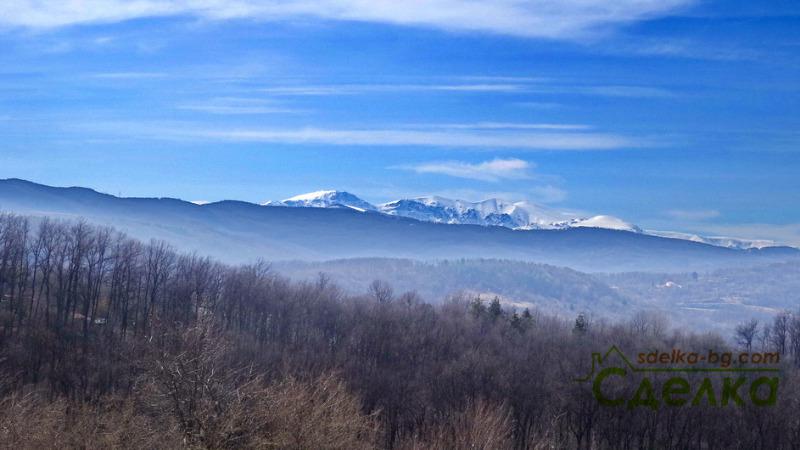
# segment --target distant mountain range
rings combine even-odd
[[[373,205],[348,192],[329,190],[299,195],[282,201],[270,201],[262,203],[263,206],[309,207],[324,208],[350,208],[361,212],[370,211],[429,222],[458,225],[500,226],[517,230],[551,230],[578,227],[592,227],[641,232],[639,228],[620,219],[608,216],[581,217],[573,213],[558,211],[528,202],[509,202],[498,199],[490,199],[479,202],[472,202],[450,199],[438,196],[432,196],[398,200],[377,205]]]
[[[346,193],[329,193],[301,196],[268,206],[238,201],[224,201],[200,205],[172,198],[121,198],[80,187],[58,188],[16,179],[0,180],[0,210],[32,216],[35,221],[44,216],[75,220],[81,218],[97,224],[112,226],[139,239],[163,239],[182,250],[199,252],[229,262],[246,262],[258,259],[319,261],[355,257],[387,257],[425,260],[494,258],[543,263],[588,271],[673,271],[700,270],[787,261],[800,261],[800,250],[786,247],[741,250],[708,245],[688,240],[659,237],[632,230],[593,228],[604,221],[597,218],[582,219],[584,226],[511,229],[507,226],[453,225],[409,218],[415,208],[440,214],[442,223],[446,217],[487,217],[520,214],[523,208],[480,203],[481,210],[466,203],[449,203],[441,199],[429,202],[416,199],[375,206]],[[549,216],[531,214],[528,209],[527,223],[557,223]],[[287,207],[291,205],[321,207]]]
[[[740,249],[760,248],[779,246],[775,242],[767,240],[752,240],[727,237],[709,237],[692,234],[664,231],[646,230],[619,218],[608,215],[582,216],[578,214],[556,210],[529,202],[510,202],[495,198],[477,202],[450,199],[437,196],[420,197],[408,199],[402,199],[376,205],[371,204],[353,194],[344,191],[326,190],[299,195],[282,201],[268,201],[261,204],[265,206],[309,207],[322,208],[348,208],[361,212],[372,211],[394,216],[404,217],[427,222],[464,225],[498,226],[519,230],[559,230],[584,227],[626,231],[676,239],[683,239],[718,246]]]

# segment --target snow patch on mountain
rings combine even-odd
[[[719,236],[701,236],[696,234],[665,231],[647,230],[646,234],[662,237],[676,239],[687,240],[717,246],[743,250],[752,249],[760,249],[770,247],[778,246],[779,244],[771,240],[758,240],[735,238]]]
[[[640,233],[643,231],[639,227],[616,217],[605,215],[600,215],[580,220],[572,224],[571,227],[583,227],[600,228]]]
[[[372,211],[376,210],[375,206],[348,192],[331,190],[323,190],[295,196],[278,202],[270,201],[262,203],[262,206],[310,207],[319,208],[349,208],[361,212]]]

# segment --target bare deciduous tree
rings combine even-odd
[[[386,282],[382,280],[374,280],[369,286],[369,292],[372,297],[379,303],[387,303],[391,301],[393,296],[393,290],[390,285]]]
[[[745,348],[748,352],[751,351],[753,342],[757,335],[759,322],[755,319],[751,319],[751,320],[741,324],[736,327],[735,334],[736,340],[738,344]]]

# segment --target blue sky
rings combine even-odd
[[[17,177],[54,185],[80,185],[123,196],[169,196],[192,200],[239,199],[258,202],[321,189],[346,189],[374,203],[429,193],[474,200],[497,196],[512,200],[526,199],[564,209],[616,215],[643,227],[771,239],[800,245],[800,4],[792,1],[593,0],[527,1],[410,0],[406,2],[346,0],[150,0],[133,3],[111,0],[76,2],[13,0],[0,6],[0,178]]]

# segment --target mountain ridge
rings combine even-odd
[[[401,199],[374,205],[347,191],[323,190],[295,196],[282,201],[269,201],[261,203],[262,206],[278,206],[328,208],[347,207],[361,212],[368,211],[378,212],[389,215],[411,218],[416,220],[454,225],[466,225],[497,226],[518,230],[540,230],[578,228],[583,227],[608,229],[647,234],[666,238],[688,240],[716,246],[740,249],[759,248],[781,246],[772,241],[766,240],[713,236],[701,236],[696,234],[667,231],[645,230],[636,225],[617,217],[605,214],[595,215],[585,215],[557,210],[527,201],[511,202],[496,198],[492,198],[476,202],[447,198],[435,195]]]
[[[322,261],[341,258],[368,257],[388,257],[424,260],[495,258],[550,264],[585,271],[646,271],[701,270],[795,260],[800,260],[800,251],[786,247],[775,247],[761,250],[736,250],[683,240],[670,239],[630,232],[595,228],[572,228],[557,230],[513,230],[508,228],[473,225],[456,226],[422,221],[370,211],[362,212],[347,208],[264,207],[257,204],[231,200],[199,205],[171,198],[120,198],[86,189],[55,188],[21,180],[0,180],[0,210],[26,215],[38,220],[46,216],[73,220],[81,218],[93,223],[110,226],[142,240],[161,239],[182,250],[193,251],[232,263],[249,262],[260,259]]]

